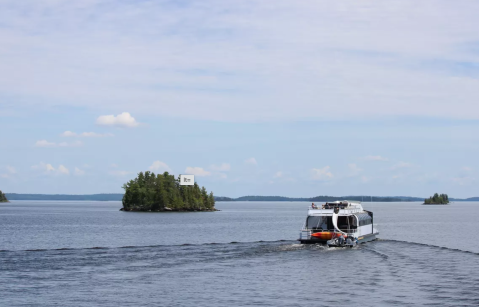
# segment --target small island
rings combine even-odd
[[[434,196],[430,197],[429,199],[425,199],[424,204],[425,205],[444,205],[449,204],[448,194],[441,194],[435,193]]]
[[[8,199],[7,199],[5,194],[0,190],[0,203],[5,202],[9,202]]]
[[[200,188],[196,182],[192,186],[180,185],[179,176],[177,180],[173,175],[171,175],[167,172],[155,175],[153,172],[147,171],[145,173],[140,172],[136,178],[123,185],[125,192],[122,200],[123,206],[122,211],[137,211],[152,212],[175,211],[217,211],[214,206],[215,202],[212,191],[209,195],[204,187]]]

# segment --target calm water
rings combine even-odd
[[[320,246],[303,246],[295,242],[305,218],[308,203],[274,203],[254,202],[216,203],[221,212],[201,213],[135,213],[118,211],[120,202],[46,202],[18,201],[0,205],[0,306],[243,306],[248,305],[271,306],[425,306],[479,306],[479,244],[475,237],[479,230],[479,203],[458,202],[448,206],[422,206],[417,203],[364,203],[365,208],[374,212],[381,240],[364,244],[352,249],[337,249]]]

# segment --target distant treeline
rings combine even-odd
[[[121,201],[124,194],[102,194],[80,195],[56,194],[52,195],[46,194],[26,194],[6,193],[8,199],[13,200],[46,200],[69,201]]]
[[[138,176],[123,185],[125,192],[122,202],[124,211],[215,211],[215,200],[212,192],[208,193],[204,187],[200,188],[196,182],[192,186],[180,185],[180,177],[177,179],[167,172],[155,175],[153,172],[147,171],[138,173]]]
[[[121,201],[124,195],[119,193],[105,194],[72,195],[66,194],[27,194],[5,193],[6,198],[10,200],[46,200],[69,201]],[[218,196],[214,196],[215,201],[309,201],[325,201],[346,200],[371,201],[371,196],[321,196],[306,198],[294,198],[278,196],[244,196],[236,198]],[[385,196],[381,197],[373,196],[372,199],[373,202],[393,202],[424,201],[424,198],[400,196]],[[447,198],[451,201],[479,201],[479,197],[472,197],[467,199]]]
[[[216,197],[215,199],[218,201],[293,201],[322,202],[326,201],[347,200],[365,201],[382,202],[392,202],[415,201],[423,201],[423,198],[409,197],[397,197],[357,196],[319,196],[307,198],[293,198],[278,196],[244,196],[236,198],[222,197]]]
[[[8,200],[5,194],[0,190],[0,202],[8,202]]]

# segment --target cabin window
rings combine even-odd
[[[332,225],[331,217],[321,216],[309,216],[307,219],[307,227],[308,229],[319,230],[326,230],[330,229],[330,224]]]
[[[373,224],[372,223],[372,217],[368,214],[359,214],[357,215],[359,222],[359,226],[364,226]]]
[[[356,222],[356,218],[353,216],[338,216],[338,219],[337,224],[339,229],[345,231],[356,228],[357,224]]]

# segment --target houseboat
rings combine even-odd
[[[373,215],[371,211],[364,210],[360,202],[354,201],[337,201],[333,202],[328,202],[322,205],[317,206],[313,203],[308,210],[308,215],[301,231],[299,241],[303,244],[322,243],[332,247],[352,247],[360,243],[375,240],[379,233],[375,227]]]

